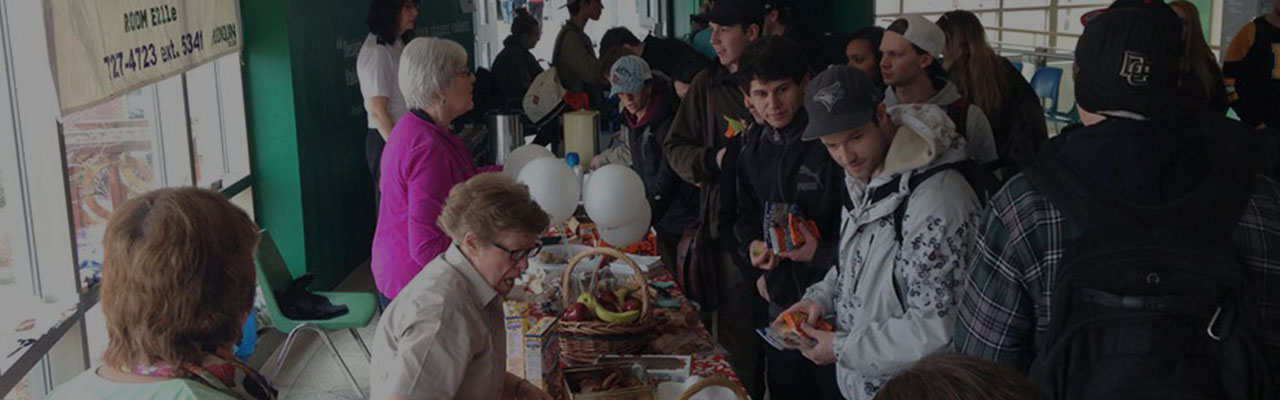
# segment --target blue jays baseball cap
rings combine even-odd
[[[876,107],[879,103],[879,94],[869,76],[863,71],[843,65],[836,65],[829,68],[812,79],[805,90],[805,109],[810,119],[802,136],[803,141],[815,140],[828,135],[846,132],[860,128],[875,118]]]

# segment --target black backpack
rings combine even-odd
[[[962,137],[968,138],[967,133],[968,115],[970,103],[965,98],[961,98],[942,108],[955,125],[956,132]]]
[[[1208,178],[1189,194],[1164,206],[1152,207],[1128,204],[1099,190],[1049,149],[1041,153],[1039,161],[1026,171],[1031,182],[1061,210],[1070,222],[1081,228],[1081,236],[1063,254],[1050,301],[1050,319],[1043,353],[1036,357],[1029,376],[1053,399],[1260,399],[1271,390],[1256,308],[1232,236],[1252,190],[1253,175],[1219,145],[1216,160],[1207,173]],[[1222,131],[1205,134],[1225,136]]]

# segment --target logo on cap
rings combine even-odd
[[[840,82],[836,82],[818,91],[814,96],[814,101],[823,104],[827,109],[829,113],[832,111],[836,103],[845,98],[845,93]]]
[[[1147,86],[1151,68],[1146,56],[1141,53],[1133,51],[1126,51],[1119,76],[1125,77],[1130,86]]]

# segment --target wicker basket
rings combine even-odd
[[[685,390],[677,400],[688,400],[693,396],[705,388],[713,386],[719,386],[727,388],[734,392],[737,399],[742,400],[750,400],[749,395],[741,385],[735,383],[728,378],[722,375],[717,375],[699,381]]]
[[[634,279],[639,280],[641,303],[640,317],[635,321],[628,323],[610,324],[599,320],[576,322],[569,322],[561,320],[558,324],[560,351],[563,358],[580,363],[592,363],[600,356],[607,354],[633,354],[641,352],[648,342],[650,334],[656,325],[656,319],[652,318],[650,293],[643,272],[634,261],[619,251],[608,248],[593,248],[579,254],[569,261],[569,266],[563,271],[562,290],[562,307],[567,308],[575,299],[571,283],[573,271],[581,262],[594,255],[602,255],[619,259],[623,261],[635,271]],[[594,289],[599,283],[599,269],[596,269],[590,288]]]

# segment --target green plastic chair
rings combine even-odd
[[[284,315],[276,298],[276,293],[283,292],[294,279],[290,273],[273,240],[267,230],[260,230],[260,240],[255,261],[259,286],[263,289],[263,293],[274,328],[287,335],[276,364],[269,376],[274,377],[279,371],[299,333],[306,330],[315,331],[323,339],[346,372],[351,385],[359,397],[365,397],[352,373],[329,336],[329,331],[343,329],[348,329],[367,357],[371,358],[370,352],[357,329],[368,325],[373,319],[377,305],[377,299],[374,294],[363,292],[315,292],[315,294],[328,298],[334,305],[346,305],[349,313],[326,320],[299,320],[290,318]]]

